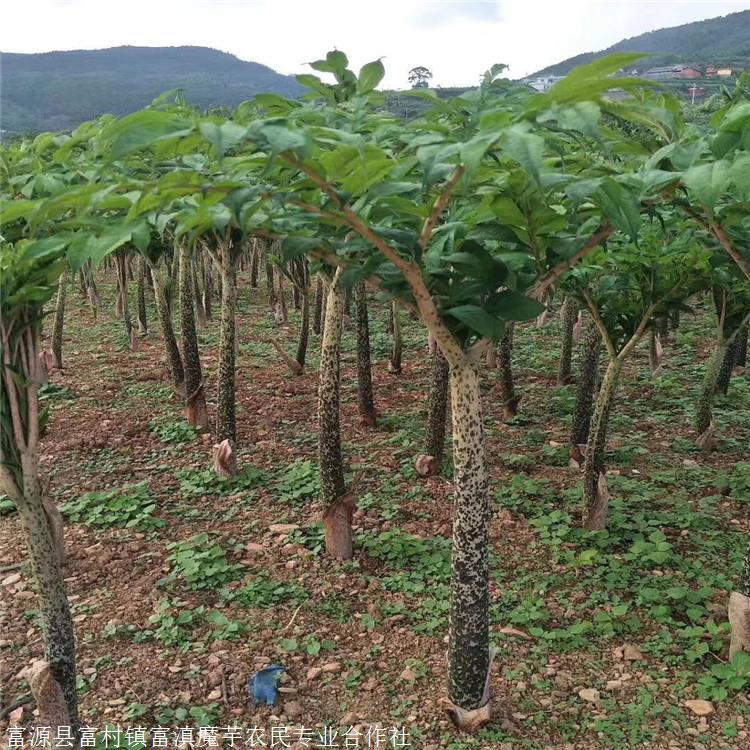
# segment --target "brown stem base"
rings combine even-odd
[[[750,652],[750,597],[744,595],[738,592],[732,592],[730,596],[728,608],[728,617],[731,628],[731,638],[729,656],[731,660],[735,654],[742,652]]]

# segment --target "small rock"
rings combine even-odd
[[[582,689],[578,691],[578,696],[583,700],[590,702],[595,702],[599,700],[600,694],[598,690],[593,688],[589,688],[587,689]]]
[[[218,689],[213,689],[207,696],[207,700],[212,701],[219,700],[222,696],[222,692]]]
[[[220,668],[210,671],[207,675],[207,679],[209,686],[214,687],[221,685],[223,677],[223,670]]]
[[[339,673],[341,670],[341,664],[338,662],[329,662],[331,663],[324,664],[321,668],[323,672],[330,673]]]
[[[711,714],[714,712],[714,708],[711,702],[705,700],[695,699],[693,700],[688,700],[684,701],[684,706],[697,716],[706,716]]]
[[[318,667],[311,667],[307,673],[307,678],[309,681],[313,681],[317,679],[322,673],[322,669]]]
[[[628,643],[623,645],[623,659],[626,661],[635,661],[644,660],[645,658],[643,654],[638,647]]]
[[[623,684],[622,680],[610,680],[612,681],[607,681],[605,689],[608,691],[616,690],[622,688]]]
[[[298,701],[285,701],[283,707],[284,712],[289,718],[294,719],[301,716],[303,710],[302,707]]]
[[[262,553],[268,549],[262,544],[251,542],[245,545],[245,550],[250,553]]]
[[[511,627],[502,627],[499,632],[505,635],[515,636],[527,640],[531,640],[532,636],[525,632]]]
[[[409,668],[405,668],[402,672],[400,676],[402,680],[409,681],[414,681],[417,676],[415,672]]]
[[[30,599],[35,597],[34,592],[30,591],[17,591],[15,595],[17,597],[20,599],[24,599],[25,600]]]
[[[13,573],[2,580],[0,583],[3,586],[8,586],[13,585],[21,580],[21,576],[20,573]]]
[[[299,524],[273,524],[269,526],[269,530],[273,533],[284,534],[288,534],[300,528]]]

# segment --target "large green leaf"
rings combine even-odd
[[[492,302],[492,311],[500,318],[504,320],[521,322],[535,319],[545,310],[545,306],[539,302],[512,290],[507,290],[500,293],[496,299]]]
[[[193,125],[187,118],[170,112],[151,110],[144,110],[115,121],[103,131],[100,137],[100,141],[108,150],[109,155],[114,159],[118,159],[136,150],[144,148],[164,139],[184,136],[193,131]]]
[[[219,157],[222,157],[227,151],[241,142],[247,133],[247,127],[239,125],[231,121],[227,121],[219,125],[212,122],[204,122],[200,124],[199,129],[201,133],[206,139],[210,141]]]
[[[520,127],[514,127],[508,131],[503,150],[512,158],[521,165],[524,170],[530,174],[538,185],[541,181],[541,170],[544,148],[544,141],[540,136],[526,131]]]
[[[357,85],[357,93],[362,94],[368,93],[376,88],[385,76],[385,69],[380,59],[379,59],[366,64],[360,68]]]
[[[462,305],[448,309],[446,313],[462,323],[482,337],[488,339],[494,343],[498,341],[502,336],[504,332],[504,327],[502,321],[491,315],[480,307],[475,305]]]
[[[698,165],[690,168],[683,175],[683,182],[694,197],[709,210],[713,210],[719,198],[727,187],[730,179],[730,166],[728,162],[721,160]]]

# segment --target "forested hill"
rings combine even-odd
[[[645,62],[649,67],[682,63],[696,64],[700,63],[717,65],[724,64],[750,69],[750,9],[728,15],[650,32],[621,41],[605,50],[580,54],[539,71],[532,75],[565,75],[577,66],[615,52],[643,52],[652,53]]]
[[[105,113],[122,115],[142,108],[163,92],[175,88],[182,88],[188,102],[203,107],[234,106],[260,92],[274,92],[289,96],[296,96],[301,88],[293,77],[282,75],[261,64],[243,61],[230,54],[203,47],[136,47],[127,46],[100,50],[55,52],[35,54],[2,53],[0,104],[2,116],[0,127],[6,132],[17,133],[72,129],[83,121]]]

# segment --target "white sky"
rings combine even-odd
[[[509,76],[517,78],[578,53],[602,49],[626,37],[661,28],[750,9],[750,1],[698,0],[504,0],[477,2],[465,0],[298,0],[2,0],[0,7],[0,50],[7,52],[37,52],[57,50],[102,48],[121,45],[158,46],[196,45],[216,48],[269,66],[282,73],[306,72],[305,64],[335,47],[347,53],[353,67],[382,56],[388,73],[384,85],[394,88],[408,88],[407,71],[420,64],[434,72],[433,85],[464,85],[477,83],[480,74],[496,61],[510,64]]]

